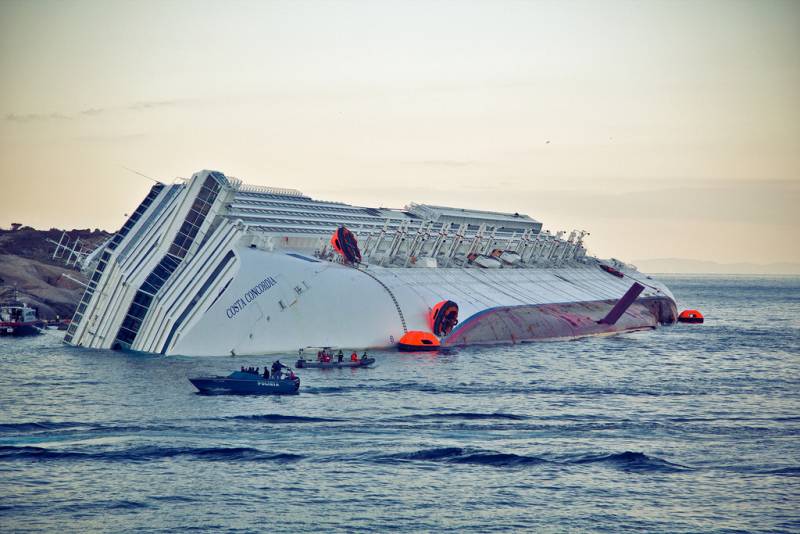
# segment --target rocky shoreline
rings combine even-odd
[[[15,294],[19,300],[39,309],[39,318],[46,320],[71,318],[83,292],[82,283],[86,283],[86,278],[77,268],[68,266],[63,261],[52,257],[56,246],[51,241],[58,242],[64,232],[60,229],[40,230],[24,226],[9,230],[0,229],[0,301],[13,299]],[[71,241],[79,238],[82,244],[90,249],[101,244],[112,235],[102,230],[78,229],[66,231]]]

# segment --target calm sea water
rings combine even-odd
[[[54,333],[25,340],[0,339],[0,531],[287,531],[525,531],[800,532],[800,278],[674,277],[667,279],[683,307],[697,307],[708,317],[705,325],[682,325],[615,337],[460,350],[438,355],[378,353],[375,368],[352,370],[301,370],[301,395],[293,397],[198,396],[186,377],[202,374],[221,374],[243,365],[265,366],[271,358],[163,358],[67,348]]]

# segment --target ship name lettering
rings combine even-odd
[[[238,313],[244,310],[247,305],[269,289],[277,284],[277,282],[273,277],[269,276],[262,280],[255,286],[246,292],[242,297],[237,299],[233,304],[226,309],[226,315],[229,319],[233,319]]]

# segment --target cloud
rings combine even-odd
[[[137,102],[126,107],[125,109],[132,110],[147,110],[156,108],[169,107],[176,106],[179,102],[176,100],[166,100],[162,101],[147,101]]]
[[[10,122],[23,123],[27,123],[39,121],[64,120],[68,120],[87,117],[93,117],[105,114],[121,111],[146,111],[154,109],[175,106],[181,102],[177,100],[161,100],[159,101],[139,101],[128,105],[115,107],[93,107],[71,113],[31,113],[23,114],[9,113],[4,116],[4,120]]]
[[[72,117],[59,113],[35,113],[21,114],[9,113],[4,116],[5,120],[10,122],[25,123],[50,120],[67,120]]]

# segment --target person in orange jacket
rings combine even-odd
[[[356,352],[354,350],[351,355],[351,361],[354,362],[358,361],[358,356]]]

